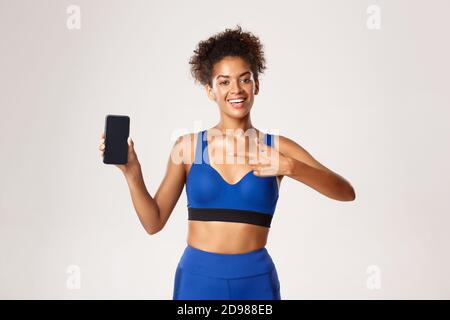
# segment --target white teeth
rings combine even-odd
[[[237,103],[242,102],[245,100],[243,99],[233,99],[231,100],[227,100],[231,103]]]

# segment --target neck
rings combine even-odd
[[[224,132],[227,130],[243,130],[244,132],[248,130],[249,129],[254,128],[251,122],[250,116],[249,114],[244,118],[240,119],[236,119],[227,117],[221,117],[220,121],[214,128]]]

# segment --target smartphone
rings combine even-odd
[[[123,115],[107,115],[105,119],[105,150],[103,159],[103,163],[108,164],[126,164],[128,160],[128,144],[127,140],[129,136],[130,120],[129,116]]]

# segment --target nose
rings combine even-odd
[[[242,89],[240,85],[240,82],[238,81],[232,81],[231,89],[231,93],[234,94],[239,93],[243,90]]]

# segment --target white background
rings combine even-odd
[[[1,143],[0,216],[0,299],[171,299],[176,265],[186,244],[187,216],[185,189],[164,230],[151,237],[142,228],[133,207],[125,178],[117,168],[102,163],[98,148],[106,114],[125,114],[131,117],[131,133],[149,192],[153,197],[165,173],[169,151],[177,135],[215,126],[219,119],[218,108],[190,76],[188,62],[198,42],[239,23],[245,31],[254,32],[264,45],[268,69],[260,78],[260,90],[252,109],[252,125],[262,130],[276,130],[300,144],[320,162],[352,183],[357,195],[354,202],[335,201],[296,180],[284,177],[267,247],[278,269],[282,299],[450,299],[449,200],[449,139],[450,97],[448,92],[450,68],[448,1],[207,1],[0,1],[0,139]],[[369,5],[377,5],[381,11],[381,30],[371,30],[366,26]],[[70,4],[81,8],[81,30],[70,30],[66,26]],[[72,290],[67,284],[73,275],[67,272],[70,265],[79,266],[82,287]],[[372,264],[379,268],[380,289],[367,286],[374,274],[366,272]]]

